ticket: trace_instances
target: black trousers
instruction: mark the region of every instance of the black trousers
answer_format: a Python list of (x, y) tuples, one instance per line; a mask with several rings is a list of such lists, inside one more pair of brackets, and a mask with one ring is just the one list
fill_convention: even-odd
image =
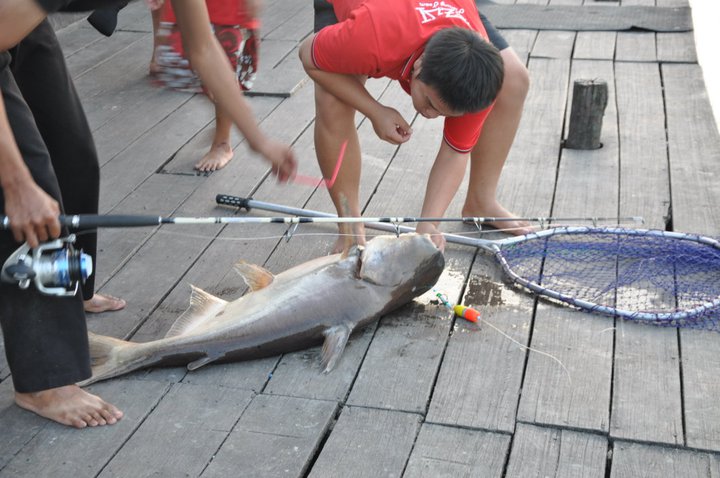
[[(86, 157), (74, 155), (92, 142), (84, 115), (71, 81), (68, 77), (61, 50), (50, 24), (46, 20), (17, 47), (14, 67), (19, 75), (32, 101), (26, 101), (8, 65), (9, 53), (0, 52), (0, 85), (10, 125), (23, 158), (37, 184), (63, 205), (66, 195), (75, 196), (73, 189), (97, 188), (97, 159), (92, 146), (95, 168), (88, 172), (73, 163), (86, 161)], [(20, 290), (16, 285), (0, 284), (0, 318), (5, 344), (6, 353), (16, 391), (26, 393), (49, 389), (78, 382), (91, 376), (86, 325), (81, 296), (58, 298), (41, 294), (32, 286), (26, 290)], [(0, 231), (0, 265), (19, 245), (8, 231)], [(50, 159), (46, 140), (56, 148), (68, 148), (66, 154)], [(61, 187), (60, 177), (69, 179), (69, 186)], [(4, 211), (4, 196), (0, 193), (0, 210)], [(41, 128), (46, 128), (46, 135), (41, 135)], [(97, 209), (97, 192), (95, 196), (95, 212)], [(29, 106), (31, 102), (35, 104), (35, 111)], [(84, 128), (87, 134), (77, 132)], [(53, 117), (59, 121), (53, 125)]]
[[(49, 153), (60, 188), (65, 214), (98, 214), (100, 178), (98, 156), (90, 128), (75, 88), (66, 66), (63, 55), (55, 34), (49, 22), (44, 21), (17, 46), (10, 51), (12, 58), (11, 69), (16, 82), (35, 119), (36, 124)], [(97, 234), (84, 232), (77, 237), (76, 247), (91, 255), (96, 266)], [(93, 297), (95, 273), (87, 279), (82, 288), (84, 300)]]

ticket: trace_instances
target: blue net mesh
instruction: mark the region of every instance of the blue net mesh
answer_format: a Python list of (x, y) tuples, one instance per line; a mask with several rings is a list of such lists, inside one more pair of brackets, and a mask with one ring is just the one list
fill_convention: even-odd
[[(658, 231), (645, 231), (613, 229), (588, 229), (581, 233), (557, 234), (546, 237), (538, 237), (521, 243), (503, 246), (500, 253), (506, 260), (511, 271), (523, 279), (560, 294), (553, 298), (581, 307), (658, 325), (720, 330), (720, 249), (715, 241), (699, 242), (707, 239), (689, 235), (672, 236)], [(595, 307), (588, 307), (578, 301), (591, 302)]]

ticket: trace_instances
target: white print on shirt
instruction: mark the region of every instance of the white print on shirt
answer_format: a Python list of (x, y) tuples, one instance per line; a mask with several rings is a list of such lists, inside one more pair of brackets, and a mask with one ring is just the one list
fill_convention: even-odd
[(423, 24), (431, 22), (440, 18), (456, 18), (462, 20), (470, 27), (470, 24), (464, 16), (465, 10), (448, 4), (444, 1), (422, 2), (421, 0), (416, 8), (421, 17), (421, 23)]

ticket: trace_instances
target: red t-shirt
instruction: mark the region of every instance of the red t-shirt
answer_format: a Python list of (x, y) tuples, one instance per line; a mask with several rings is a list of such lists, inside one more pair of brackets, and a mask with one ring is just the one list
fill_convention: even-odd
[[(325, 71), (345, 74), (364, 75), (375, 78), (388, 77), (399, 81), (402, 87), (409, 93), (412, 67), (423, 51), (426, 43), (435, 32), (443, 28), (458, 27), (474, 30), (487, 40), (487, 34), (478, 15), (474, 0), (453, 0), (433, 1), (411, 0), (327, 0), (332, 3), (339, 23), (325, 27), (315, 37), (312, 49), (313, 61), (316, 67)], [(478, 139), (485, 119), (493, 106), (482, 111), (457, 117), (445, 117), (444, 139), (454, 149), (461, 152), (470, 152)]]

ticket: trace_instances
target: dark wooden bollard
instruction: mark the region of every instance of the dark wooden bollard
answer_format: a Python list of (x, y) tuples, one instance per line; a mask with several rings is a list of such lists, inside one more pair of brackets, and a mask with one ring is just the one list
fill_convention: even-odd
[(608, 100), (608, 90), (607, 83), (602, 80), (575, 80), (574, 85), (568, 136), (565, 142), (565, 147), (572, 149), (597, 149), (603, 146), (600, 141), (603, 116)]

